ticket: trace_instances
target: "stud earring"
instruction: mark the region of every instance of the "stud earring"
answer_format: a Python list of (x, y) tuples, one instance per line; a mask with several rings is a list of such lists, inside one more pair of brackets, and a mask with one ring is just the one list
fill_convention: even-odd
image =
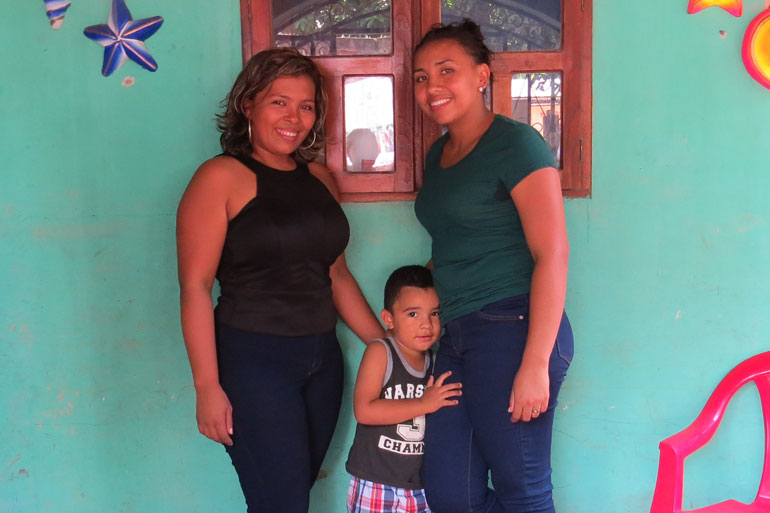
[(483, 87), (485, 86), (479, 86), (478, 90), (480, 91), (478, 92), (483, 92), (485, 88)]

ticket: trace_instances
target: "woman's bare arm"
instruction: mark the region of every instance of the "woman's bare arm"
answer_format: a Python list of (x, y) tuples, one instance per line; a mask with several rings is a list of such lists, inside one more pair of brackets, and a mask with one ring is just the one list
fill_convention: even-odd
[(194, 175), (180, 202), (177, 214), (177, 249), (182, 331), (192, 371), (196, 394), (196, 415), (200, 432), (215, 441), (231, 446), (232, 422), (232, 407), (219, 382), (215, 344), (213, 303), (211, 297), (212, 288), (226, 234), (228, 219), (227, 208), (228, 190), (231, 185), (225, 163), (220, 159), (214, 159), (203, 164)]
[(529, 330), (521, 366), (514, 380), (509, 407), (512, 421), (530, 421), (534, 411), (544, 412), (549, 402), (549, 377), (548, 372), (549, 360), (563, 314), (566, 292), (569, 252), (559, 173), (550, 167), (534, 171), (514, 188), (511, 195), (521, 219), (527, 243), (535, 263), (530, 290)]

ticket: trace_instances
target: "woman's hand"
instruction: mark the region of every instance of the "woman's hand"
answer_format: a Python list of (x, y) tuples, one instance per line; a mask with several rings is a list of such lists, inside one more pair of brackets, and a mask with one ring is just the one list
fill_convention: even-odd
[(234, 445), (230, 436), (233, 434), (232, 411), (232, 406), (225, 392), (219, 384), (215, 384), (202, 388), (196, 390), (197, 394), (196, 405), (196, 417), (199, 431), (207, 437), (216, 442), (230, 446)]
[(549, 400), (549, 387), (550, 383), (547, 363), (543, 365), (528, 365), (523, 362), (514, 379), (510, 399), (508, 411), (511, 415), (511, 422), (523, 421), (527, 422), (537, 417), (547, 409)]

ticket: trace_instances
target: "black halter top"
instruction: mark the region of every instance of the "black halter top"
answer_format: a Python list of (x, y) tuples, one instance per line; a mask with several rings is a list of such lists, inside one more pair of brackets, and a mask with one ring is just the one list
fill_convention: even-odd
[(221, 292), (215, 312), (217, 322), (252, 332), (291, 336), (326, 333), (335, 327), (337, 315), (332, 299), (329, 271), (331, 265), (344, 250), (349, 240), (349, 225), (342, 209), (323, 183), (310, 173), (306, 165), (299, 163), (294, 171), (282, 171), (269, 167), (250, 157), (227, 155), (238, 160), (256, 174), (257, 194), (229, 223), (217, 274)]

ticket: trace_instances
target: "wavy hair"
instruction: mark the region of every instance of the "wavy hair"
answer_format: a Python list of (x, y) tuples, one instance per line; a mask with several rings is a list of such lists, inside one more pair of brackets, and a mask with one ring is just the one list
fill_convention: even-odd
[(217, 129), (221, 132), (220, 143), (224, 152), (236, 155), (249, 155), (253, 151), (248, 135), (248, 122), (244, 107), (245, 102), (253, 100), (256, 95), (265, 90), (278, 78), (287, 77), (308, 76), (315, 84), (315, 109), (316, 119), (311, 131), (316, 133), (314, 141), (312, 133), (307, 136), (292, 156), (307, 162), (314, 160), (324, 146), (325, 138), (324, 127), (327, 109), (327, 96), (324, 89), (324, 79), (314, 62), (294, 49), (288, 48), (271, 48), (253, 55), (238, 76), (231, 90), (221, 104), (224, 112), (217, 115)]

